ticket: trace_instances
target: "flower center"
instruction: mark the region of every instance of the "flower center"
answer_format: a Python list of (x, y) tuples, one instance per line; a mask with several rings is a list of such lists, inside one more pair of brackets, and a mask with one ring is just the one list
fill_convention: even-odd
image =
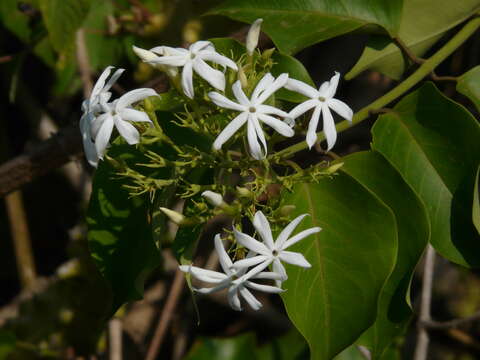
[(190, 53), (190, 58), (193, 60), (195, 58), (196, 54), (192, 53)]
[(278, 257), (278, 251), (277, 250), (273, 250), (272, 253), (272, 255), (276, 257), (277, 255)]
[(252, 107), (249, 108), (249, 112), (254, 113), (256, 112), (256, 108), (252, 106)]
[(319, 101), (323, 102), (327, 99), (325, 97), (321, 96), (317, 99), (319, 99)]

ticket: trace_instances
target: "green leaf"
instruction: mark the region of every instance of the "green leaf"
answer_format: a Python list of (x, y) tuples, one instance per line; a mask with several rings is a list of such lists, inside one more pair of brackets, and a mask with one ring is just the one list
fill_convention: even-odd
[(480, 207), (479, 188), (479, 184), (480, 166), (477, 172), (474, 188), (473, 192), (474, 192), (473, 200), (472, 213), (472, 220), (475, 227), (480, 234)]
[[(101, 161), (94, 177), (92, 193), (87, 215), (89, 249), (92, 256), (111, 289), (113, 294), (111, 315), (125, 302), (142, 298), (144, 282), (149, 273), (160, 264), (160, 254), (153, 240), (151, 225), (149, 221), (150, 206), (142, 196), (130, 197), (128, 191), (121, 186), (126, 182), (115, 175), (115, 169), (106, 161)], [(138, 151), (133, 146), (113, 144), (109, 150), (109, 156), (125, 159), (128, 155), (129, 160), (135, 163), (135, 157), (141, 157)], [(124, 158), (123, 154), (127, 154)]]
[(86, 17), (90, 6), (90, 0), (40, 0), (40, 9), (53, 46), (59, 52), (64, 50), (73, 45), (75, 32), (82, 24)]
[(21, 40), (26, 43), (30, 40), (31, 31), (28, 24), (29, 20), (28, 16), (20, 12), (18, 8), (17, 0), (2, 0), (0, 3), (0, 21), (4, 27), (10, 31), (14, 34)]
[(348, 1), (326, 0), (307, 0), (303, 1), (281, 0), (274, 1), (268, 0), (228, 0), (208, 13), (210, 14), (224, 15), (236, 20), (251, 23), (258, 18), (263, 18), (262, 30), (270, 36), (278, 48), (285, 53), (295, 53), (308, 46), (355, 30), (370, 24), (376, 24), (382, 27), (392, 35), (396, 34), (399, 26), (403, 0), (352, 0)]
[(293, 192), (285, 195), (285, 204), (294, 204), (298, 214), (307, 213), (312, 215), (303, 221), (302, 228), (321, 226), (322, 231), (296, 244), (290, 250), (301, 252), (313, 266), (309, 269), (304, 269), (294, 266), (287, 266), (288, 279), (283, 287), (288, 290), (282, 295), (289, 317), (308, 342), (311, 350), (312, 359), (330, 359), (354, 342), (375, 321), (379, 294), (394, 267), (397, 249), (397, 239), (395, 218), (392, 212), (374, 196), (348, 175), (341, 173), (333, 179), (322, 179), (314, 184), (301, 184), (295, 187)]
[(457, 91), (468, 97), (475, 105), (478, 111), (480, 111), (480, 66), (476, 66), (458, 78), (457, 87), (456, 86)]
[[(316, 87), (308, 72), (300, 61), (291, 56), (277, 52), (275, 52), (272, 57), (274, 64), (271, 70), (271, 72), (274, 76), (278, 76), (283, 73), (288, 73), (290, 78), (302, 81), (314, 87)], [(307, 98), (302, 95), (282, 88), (275, 93), (275, 98), (292, 102), (296, 102), (296, 103), (305, 101)]]
[(247, 52), (245, 46), (236, 40), (231, 38), (213, 38), (208, 40), (214, 44), (216, 51), (232, 59), (237, 60)]
[[(480, 9), (479, 0), (464, 0), (460, 2), (454, 2), (450, 0), (405, 0), (401, 22), (397, 37), (401, 39), (414, 54), (421, 56), (449, 30), (465, 20)], [(380, 72), (394, 79), (400, 78), (408, 65), (398, 47), (392, 43), (389, 38), (381, 35), (376, 35), (371, 37), (363, 53), (357, 63), (345, 76), (348, 81), (367, 69), (372, 69)], [(433, 9), (442, 9), (437, 12)]]
[(425, 204), (431, 225), (431, 243), (439, 253), (451, 261), (466, 266), (480, 266), (480, 240), (471, 220), (471, 210), (475, 177), (480, 159), (480, 128), (476, 119), (461, 106), (444, 96), (430, 83), (426, 83), (423, 87), (403, 99), (395, 108), (393, 112), (381, 116), (373, 128), (373, 148), (382, 154), (397, 170)]
[(15, 350), (16, 342), (16, 338), (15, 334), (9, 331), (1, 330), (0, 331), (0, 359), (6, 359), (9, 354)]
[(351, 176), (392, 210), (395, 215), (398, 232), (398, 250), (395, 268), (384, 287), (380, 297), (377, 318), (374, 325), (361, 337), (359, 343), (368, 347), (374, 359), (380, 358), (396, 336), (401, 335), (406, 329), (412, 315), (408, 296), (411, 279), (416, 266), (429, 239), (429, 224), (425, 206), (405, 182), (397, 171), (377, 152), (359, 152), (342, 159), (343, 165), (341, 169)]

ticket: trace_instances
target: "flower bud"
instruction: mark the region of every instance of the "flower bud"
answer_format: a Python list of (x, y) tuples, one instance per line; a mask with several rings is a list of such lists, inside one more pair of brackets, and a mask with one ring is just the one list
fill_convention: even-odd
[(255, 21), (251, 26), (247, 35), (246, 42), (246, 47), (248, 55), (252, 55), (254, 51), (258, 44), (258, 40), (259, 38), (261, 25), (263, 21), (264, 20), (260, 18)]
[(204, 191), (201, 195), (212, 205), (217, 207), (218, 206), (226, 205), (221, 194), (208, 190), (206, 191)]
[(168, 208), (160, 207), (160, 210), (173, 222), (178, 225), (181, 225), (185, 223), (186, 219), (184, 215)]
[(242, 67), (239, 67), (237, 74), (238, 78), (240, 81), (242, 88), (245, 89), (248, 87), (248, 80)]
[(253, 194), (252, 193), (251, 191), (244, 187), (241, 187), (237, 186), (236, 188), (238, 196), (247, 198), (251, 198)]
[(344, 164), (343, 162), (342, 162), (331, 165), (327, 170), (326, 170), (328, 174), (333, 174), (337, 172)]
[(151, 51), (140, 48), (133, 45), (132, 48), (136, 55), (140, 57), (141, 60), (145, 62), (150, 63), (155, 60), (158, 59), (158, 56), (154, 53)]
[(279, 211), (282, 216), (287, 216), (289, 215), (295, 210), (296, 206), (294, 205), (285, 205), (281, 207)]

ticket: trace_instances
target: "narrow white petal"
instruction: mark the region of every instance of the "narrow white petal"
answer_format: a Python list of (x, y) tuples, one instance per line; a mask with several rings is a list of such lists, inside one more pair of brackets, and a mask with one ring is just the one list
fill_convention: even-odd
[(267, 125), (274, 129), (277, 132), (286, 137), (292, 137), (294, 134), (294, 130), (286, 123), (271, 116), (264, 114), (258, 114), (258, 118)]
[(247, 110), (245, 107), (232, 101), (224, 96), (216, 92), (209, 92), (208, 95), (209, 97), (216, 105), (220, 107), (238, 111), (243, 111)]
[(202, 50), (197, 56), (202, 58), (205, 61), (210, 61), (225, 67), (228, 67), (232, 69), (237, 71), (239, 69), (238, 68), (235, 62), (228, 58), (213, 51)]
[(234, 228), (233, 230), (234, 232), (235, 238), (239, 244), (256, 253), (268, 256), (271, 255), (271, 251), (262, 243), (258, 241), (250, 236), (239, 231)]
[(156, 59), (152, 60), (151, 61), (152, 64), (156, 64), (172, 66), (177, 67), (185, 66), (188, 62), (189, 64), (189, 59), (184, 55), (181, 55), (177, 56), (163, 56)]
[(283, 261), (293, 265), (295, 265), (306, 268), (310, 268), (311, 264), (307, 261), (303, 255), (299, 253), (287, 251), (281, 251), (279, 255), (279, 258)]
[(287, 82), (284, 87), (289, 90), (297, 92), (303, 95), (313, 99), (318, 98), (319, 94), (319, 93), (316, 89), (305, 83), (301, 81), (294, 79), (289, 78)]
[(217, 137), (213, 144), (213, 148), (218, 151), (226, 141), (235, 134), (242, 125), (247, 121), (248, 115), (247, 113), (241, 113), (228, 124)]
[(89, 130), (90, 128), (90, 134), (91, 138), (95, 139), (97, 137), (98, 133), (104, 122), (107, 118), (111, 117), (111, 113), (105, 113), (107, 114), (102, 114), (98, 116), (93, 118), (90, 125)]
[(274, 244), (271, 230), (270, 225), (267, 218), (265, 216), (261, 211), (257, 211), (254, 216), (253, 223), (254, 226), (257, 232), (263, 240), (267, 248), (272, 250), (274, 248)]
[(249, 290), (244, 287), (241, 287), (239, 291), (240, 291), (240, 293), (245, 300), (253, 310), (259, 310), (262, 306), (262, 305), (253, 295)]
[(256, 103), (256, 101), (259, 95), (275, 81), (275, 79), (270, 73), (266, 73), (263, 78), (259, 81), (254, 90), (251, 97), (251, 101), (252, 103)]
[(115, 71), (115, 72), (110, 78), (102, 90), (102, 92), (108, 92), (113, 85), (115, 84), (118, 79), (122, 74), (125, 70), (125, 69), (120, 68)]
[(227, 296), (229, 304), (231, 308), (237, 311), (241, 311), (242, 309), (241, 304), (238, 293), (238, 288), (236, 287), (234, 288), (230, 288)]
[(129, 145), (137, 144), (139, 142), (140, 136), (139, 132), (138, 131), (133, 125), (126, 121), (122, 120), (122, 119), (119, 115), (115, 115), (117, 116), (114, 116), (115, 125), (121, 136), (126, 140)]
[(283, 245), (287, 240), (298, 225), (308, 214), (302, 214), (290, 222), (281, 232), (278, 236), (275, 242), (275, 244), (276, 248), (280, 249), (284, 249)]
[(238, 103), (244, 106), (248, 106), (250, 105), (250, 101), (249, 100), (246, 96), (242, 88), (240, 80), (238, 80), (233, 84), (232, 89), (232, 90), (236, 99), (237, 99)]
[(318, 125), (321, 110), (323, 106), (317, 106), (315, 108), (309, 123), (307, 132), (306, 141), (310, 149), (311, 149), (317, 140), (317, 136), (316, 133)]
[(353, 113), (352, 109), (346, 104), (343, 102), (337, 99), (332, 98), (332, 99), (327, 100), (327, 105), (338, 114), (343, 118), (351, 122), (352, 121)]
[(243, 275), (238, 279), (235, 281), (242, 282), (254, 277), (265, 269), (272, 263), (273, 259), (273, 257), (265, 257), (265, 260), (254, 267), (247, 272), (247, 273)]
[(257, 116), (253, 114), (251, 115), (253, 124), (254, 124), (257, 137), (260, 141), (261, 144), (263, 148), (263, 159), (266, 155), (268, 150), (266, 141), (264, 133)]
[(194, 95), (193, 78), (193, 73), (192, 62), (190, 61), (184, 65), (182, 72), (181, 79), (182, 87), (186, 96), (192, 99), (193, 99)]
[(264, 158), (266, 154), (262, 151), (261, 147), (258, 141), (256, 126), (255, 122), (259, 122), (258, 121), (255, 117), (254, 119), (249, 113), (248, 117), (249, 115), (247, 126), (247, 137), (251, 155), (257, 160), (260, 160)]
[(95, 145), (99, 158), (102, 159), (110, 139), (111, 134), (113, 130), (114, 121), (112, 116), (108, 116), (102, 124), (95, 138)]
[(319, 105), (319, 101), (316, 99), (310, 99), (298, 105), (294, 108), (292, 109), (288, 115), (288, 117), (295, 119), (303, 114), (312, 108)]
[(323, 126), (323, 132), (324, 132), (327, 143), (327, 151), (328, 151), (333, 148), (334, 145), (336, 141), (337, 135), (336, 131), (335, 124), (333, 117), (328, 106), (324, 105), (322, 108)]
[(252, 279), (260, 279), (277, 280), (282, 280), (283, 278), (281, 275), (276, 272), (261, 272), (250, 278)]
[(252, 266), (255, 266), (267, 260), (267, 256), (263, 255), (259, 255), (257, 256), (236, 261), (232, 266), (235, 269), (246, 269)]
[(214, 284), (218, 284), (228, 278), (228, 276), (222, 273), (204, 269), (198, 267), (187, 265), (182, 265), (178, 267), (183, 272), (192, 274), (195, 278), (201, 281)]
[(90, 99), (92, 99), (99, 95), (103, 88), (104, 88), (106, 80), (114, 67), (112, 66), (107, 66), (100, 76), (99, 77), (92, 90), (90, 97)]
[(225, 78), (224, 74), (220, 71), (213, 68), (206, 63), (202, 59), (197, 57), (193, 61), (193, 68), (197, 74), (209, 83), (213, 87), (224, 92), (225, 88)]
[(273, 271), (279, 274), (281, 279), (275, 280), (277, 287), (281, 287), (283, 281), (287, 280), (288, 278), (285, 268), (278, 258), (274, 260), (272, 265)]
[(152, 89), (148, 88), (140, 88), (128, 92), (121, 96), (118, 100), (115, 106), (116, 111), (118, 112), (127, 107), (132, 105), (134, 103), (142, 100), (151, 96), (155, 96), (159, 95)]
[(269, 105), (262, 105), (264, 104), (256, 106), (257, 112), (258, 113), (266, 114), (270, 114), (277, 115), (283, 117), (287, 117), (288, 115), (288, 113), (284, 112), (284, 111)]
[(326, 97), (327, 91), (330, 85), (330, 82), (328, 81), (326, 81), (322, 83), (318, 90), (319, 96)]
[(325, 97), (328, 99), (333, 98), (333, 97), (335, 94), (338, 86), (340, 75), (340, 73), (339, 72), (335, 72), (335, 75), (330, 79), (328, 88), (326, 89), (325, 93)]
[(260, 94), (256, 100), (256, 104), (260, 104), (267, 100), (270, 96), (285, 85), (288, 79), (288, 75), (287, 73), (283, 73), (267, 88)]
[(228, 279), (226, 280), (221, 282), (216, 286), (211, 288), (207, 288), (193, 289), (197, 292), (204, 294), (208, 294), (220, 291), (230, 287), (231, 286), (231, 282), (230, 279)]
[(297, 234), (285, 242), (281, 248), (282, 250), (287, 248), (291, 246), (301, 240), (313, 234), (317, 233), (321, 231), (321, 227), (314, 227), (305, 230)]
[(226, 274), (230, 275), (231, 271), (230, 267), (231, 268), (233, 264), (224, 247), (221, 238), (220, 233), (215, 236), (214, 242), (216, 251), (218, 255), (220, 264), (222, 268)]
[(97, 167), (98, 163), (98, 157), (96, 148), (91, 138), (89, 126), (84, 128), (85, 131), (82, 131), (82, 137), (84, 149), (85, 156), (90, 165), (94, 167)]
[(148, 116), (145, 112), (133, 109), (128, 108), (124, 108), (118, 113), (122, 118), (122, 119), (135, 122), (151, 122), (150, 118)]
[(247, 281), (244, 285), (255, 290), (263, 292), (271, 293), (275, 293), (277, 294), (286, 291), (280, 288), (268, 285), (261, 284), (250, 282), (252, 281)]
[(165, 46), (156, 46), (158, 47), (151, 48), (150, 51), (163, 56), (180, 56), (185, 57), (189, 55), (189, 51), (183, 48), (176, 48)]
[(189, 50), (194, 53), (195, 53), (207, 47), (212, 45), (213, 44), (209, 41), (198, 41), (190, 45)]

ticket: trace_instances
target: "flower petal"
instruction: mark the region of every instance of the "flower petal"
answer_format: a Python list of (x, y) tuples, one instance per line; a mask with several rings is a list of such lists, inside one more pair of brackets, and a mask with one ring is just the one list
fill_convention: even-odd
[(189, 50), (194, 53), (195, 53), (209, 46), (212, 46), (212, 43), (209, 41), (205, 41), (201, 40), (196, 42), (191, 45), (190, 44)]
[(246, 281), (244, 285), (255, 290), (270, 293), (275, 293), (277, 294), (286, 291), (280, 288), (268, 285), (260, 284), (249, 281)]
[(165, 46), (156, 46), (158, 47), (151, 48), (150, 51), (163, 56), (179, 56), (186, 57), (189, 53), (189, 51), (183, 48), (176, 48)]
[(179, 67), (184, 66), (189, 62), (188, 57), (187, 59), (188, 54), (184, 55), (170, 56), (164, 56), (160, 57), (157, 59), (153, 59), (151, 60), (151, 64), (158, 64), (172, 66)]
[(111, 113), (105, 113), (107, 114), (102, 114), (98, 116), (93, 118), (90, 125), (90, 134), (91, 138), (95, 139), (97, 136), (100, 129), (104, 122), (107, 118), (111, 117)]
[(343, 102), (337, 99), (332, 98), (327, 100), (327, 105), (338, 114), (343, 118), (351, 122), (352, 121), (353, 113), (352, 109), (346, 104)]
[(290, 264), (295, 265), (306, 268), (310, 268), (311, 264), (307, 261), (303, 255), (299, 253), (287, 251), (281, 251), (279, 255), (279, 258), (285, 262), (289, 263)]
[(231, 275), (232, 273), (231, 268), (233, 264), (230, 258), (225, 250), (224, 246), (222, 242), (220, 234), (217, 234), (214, 239), (215, 249), (218, 255), (220, 264), (223, 270), (227, 275)]
[(261, 279), (276, 280), (280, 280), (284, 278), (279, 274), (276, 272), (261, 272), (251, 277), (251, 279)]
[(317, 136), (316, 132), (318, 125), (321, 109), (326, 106), (322, 105), (315, 107), (315, 108), (309, 123), (307, 132), (306, 141), (310, 149), (311, 149), (317, 140)]
[(179, 265), (179, 269), (183, 272), (192, 274), (195, 278), (201, 281), (217, 284), (227, 279), (229, 277), (222, 273), (193, 266), (189, 265)]
[(126, 107), (130, 106), (134, 103), (144, 99), (151, 96), (159, 96), (153, 89), (147, 88), (140, 88), (128, 92), (121, 96), (118, 100), (115, 106), (116, 111), (119, 112)]
[(261, 147), (258, 141), (256, 125), (256, 121), (258, 124), (258, 120), (248, 113), (247, 133), (247, 137), (251, 155), (257, 160), (263, 159), (266, 155), (266, 153), (262, 151)]
[(119, 114), (122, 118), (122, 119), (135, 122), (147, 122), (151, 123), (152, 122), (148, 116), (145, 112), (133, 109), (127, 108), (123, 108), (119, 113)]
[(232, 89), (233, 93), (239, 104), (243, 105), (244, 106), (248, 106), (250, 105), (250, 101), (249, 100), (246, 96), (241, 86), (241, 84), (240, 80), (238, 80), (233, 84)]
[(316, 89), (309, 85), (301, 81), (294, 79), (289, 78), (287, 82), (284, 87), (290, 91), (294, 91), (301, 94), (313, 99), (314, 98), (318, 98), (319, 94), (319, 93)]
[(288, 79), (288, 75), (287, 73), (283, 73), (267, 88), (259, 95), (256, 101), (256, 104), (260, 104), (267, 100), (272, 94), (285, 85)]
[(338, 86), (340, 75), (340, 73), (339, 72), (335, 72), (335, 75), (330, 79), (328, 87), (325, 92), (325, 97), (328, 99), (332, 99), (335, 94)]
[(298, 225), (308, 214), (302, 214), (290, 222), (281, 232), (278, 236), (275, 242), (275, 247), (279, 249), (283, 249), (284, 244)]
[(268, 249), (265, 244), (262, 243), (248, 235), (243, 233), (239, 231), (234, 228), (233, 230), (235, 238), (239, 244), (245, 247), (250, 250), (262, 255), (270, 256), (272, 251)]
[(115, 71), (115, 72), (110, 78), (104, 87), (103, 86), (102, 92), (108, 92), (113, 85), (115, 84), (118, 79), (122, 74), (125, 70), (126, 69), (120, 68)]
[(258, 118), (266, 124), (282, 135), (286, 137), (292, 137), (294, 134), (294, 130), (286, 123), (285, 122), (268, 115), (264, 114), (258, 114)]
[(284, 111), (269, 105), (262, 105), (264, 104), (256, 106), (257, 112), (257, 113), (270, 114), (277, 115), (283, 117), (287, 117), (288, 115), (288, 113), (284, 112)]
[(122, 120), (122, 119), (119, 115), (115, 115), (114, 117), (115, 125), (121, 136), (126, 140), (129, 145), (133, 145), (138, 143), (140, 138), (140, 135), (138, 131), (133, 125), (126, 121)]
[(254, 114), (251, 115), (252, 121), (255, 127), (255, 131), (258, 139), (259, 139), (261, 144), (263, 148), (263, 159), (266, 155), (268, 150), (266, 141), (264, 133), (257, 116)]
[(265, 89), (269, 87), (275, 80), (275, 79), (270, 72), (264, 75), (264, 76), (257, 84), (251, 96), (251, 102), (253, 103), (257, 103), (257, 99), (260, 94), (265, 91)]
[(334, 119), (327, 105), (322, 107), (323, 127), (323, 132), (324, 132), (327, 143), (327, 151), (329, 151), (334, 145), (336, 141), (337, 136)]
[(229, 304), (231, 308), (237, 311), (241, 311), (242, 309), (241, 304), (238, 293), (238, 288), (236, 287), (234, 288), (230, 288), (227, 296)]
[(259, 310), (262, 306), (262, 305), (254, 296), (249, 290), (244, 287), (241, 287), (239, 290), (242, 296), (248, 304), (253, 310)]
[(228, 124), (217, 137), (213, 143), (213, 147), (215, 150), (219, 150), (225, 142), (229, 140), (238, 130), (247, 121), (248, 115), (247, 113), (241, 113)]
[(220, 291), (230, 287), (231, 286), (231, 282), (229, 278), (227, 278), (227, 279), (221, 282), (216, 286), (211, 288), (205, 288), (193, 289), (197, 292), (204, 294), (208, 294)]
[(301, 240), (313, 234), (320, 232), (322, 229), (319, 227), (314, 227), (305, 230), (297, 234), (285, 242), (281, 248), (281, 250), (285, 249), (291, 246)]
[(253, 223), (254, 226), (257, 232), (263, 240), (264, 243), (268, 249), (273, 250), (274, 246), (274, 244), (271, 230), (270, 225), (267, 219), (264, 214), (260, 211), (257, 211), (254, 216)]
[(92, 99), (99, 95), (103, 88), (104, 88), (106, 80), (114, 67), (112, 66), (107, 66), (97, 80), (92, 90), (90, 97), (90, 99)]
[(269, 257), (265, 256), (265, 261), (261, 262), (257, 265), (251, 269), (245, 274), (240, 277), (235, 281), (239, 282), (243, 282), (250, 279), (251, 278), (255, 277), (256, 275), (260, 273), (270, 265), (274, 259), (273, 257)]
[(259, 255), (257, 256), (236, 261), (232, 266), (235, 269), (246, 269), (250, 267), (255, 266), (267, 260), (267, 256), (263, 255)]
[(281, 287), (282, 282), (288, 279), (288, 276), (286, 272), (285, 268), (278, 258), (276, 258), (273, 262), (272, 267), (274, 272), (275, 272), (280, 275), (280, 279), (279, 280), (275, 280), (277, 287)]
[(214, 51), (212, 51), (202, 50), (197, 56), (202, 58), (205, 61), (210, 61), (217, 64), (228, 67), (236, 71), (238, 70), (238, 68), (235, 62), (228, 58)]
[(193, 66), (191, 61), (190, 61), (186, 63), (185, 64), (182, 71), (181, 79), (182, 87), (186, 96), (192, 99), (193, 99), (194, 95), (193, 78), (193, 70), (192, 66)]
[(197, 57), (193, 61), (193, 68), (197, 74), (209, 83), (213, 87), (224, 92), (225, 88), (225, 78), (224, 74), (220, 71), (213, 68), (206, 63), (202, 59)]
[(295, 119), (303, 114), (312, 108), (319, 105), (319, 101), (316, 99), (310, 99), (298, 105), (289, 112), (288, 117)]
[(102, 159), (109, 142), (113, 130), (114, 122), (113, 117), (109, 115), (106, 117), (98, 131), (98, 132), (95, 138), (95, 145), (99, 158)]
[(218, 106), (224, 108), (239, 111), (243, 111), (247, 110), (245, 107), (232, 101), (224, 96), (216, 92), (209, 92), (208, 95), (211, 100)]

